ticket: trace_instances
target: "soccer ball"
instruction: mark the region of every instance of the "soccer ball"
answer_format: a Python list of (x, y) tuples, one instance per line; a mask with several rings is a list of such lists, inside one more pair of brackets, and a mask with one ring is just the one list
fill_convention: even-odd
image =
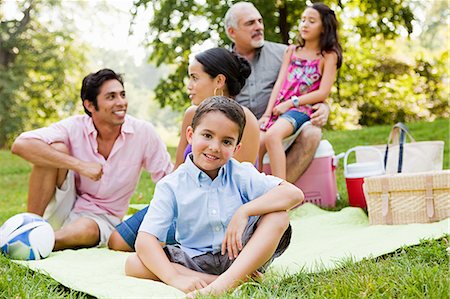
[(53, 249), (55, 241), (54, 231), (48, 222), (38, 215), (30, 213), (22, 213), (14, 216), (7, 220), (0, 228), (0, 248), (3, 253), (12, 259), (19, 260), (38, 260), (47, 257)]

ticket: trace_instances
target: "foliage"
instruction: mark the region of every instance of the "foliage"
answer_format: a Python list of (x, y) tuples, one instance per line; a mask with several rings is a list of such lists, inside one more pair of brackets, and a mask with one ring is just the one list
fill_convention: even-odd
[[(412, 34), (414, 21), (413, 9), (418, 5), (414, 2), (403, 0), (392, 1), (388, 0), (332, 0), (324, 2), (335, 10), (342, 26), (340, 31), (344, 52), (344, 64), (339, 73), (336, 85), (330, 97), (333, 114), (330, 118), (329, 126), (336, 129), (354, 127), (358, 125), (369, 125), (449, 116), (449, 108), (444, 104), (449, 95), (444, 86), (445, 65), (442, 60), (442, 50), (438, 51), (438, 56), (426, 56), (409, 51), (413, 60), (395, 56), (391, 48), (399, 43), (408, 44), (410, 40), (399, 39), (400, 35)], [(140, 0), (135, 3), (134, 14), (149, 7), (153, 8), (154, 16), (150, 22), (146, 44), (152, 50), (150, 59), (158, 65), (165, 64), (176, 65), (175, 69), (165, 78), (161, 80), (155, 91), (156, 98), (163, 105), (169, 105), (177, 109), (184, 109), (189, 103), (184, 91), (190, 53), (209, 47), (210, 43), (204, 43), (208, 39), (221, 47), (230, 43), (224, 31), (222, 19), (229, 6), (236, 1), (224, 0), (187, 1), (171, 0)], [(266, 39), (286, 43), (294, 41), (298, 30), (298, 22), (307, 2), (285, 0), (281, 1), (255, 0), (253, 2), (264, 18)], [(439, 23), (435, 20), (427, 27), (439, 32)], [(443, 6), (439, 16), (448, 16), (448, 11)], [(432, 4), (430, 11), (436, 10)], [(420, 69), (428, 69), (426, 73)]]
[(23, 15), (19, 20), (13, 19), (6, 19), (2, 14), (0, 25), (0, 119), (0, 148), (8, 145), (19, 132), (48, 124), (56, 119), (66, 116), (77, 109), (79, 100), (78, 93), (79, 88), (78, 84), (81, 80), (81, 74), (85, 62), (84, 53), (80, 51), (81, 46), (74, 41), (74, 36), (68, 28), (55, 28), (52, 24), (41, 21), (40, 17), (44, 12), (48, 14), (55, 5), (54, 1), (18, 1), (17, 4)]

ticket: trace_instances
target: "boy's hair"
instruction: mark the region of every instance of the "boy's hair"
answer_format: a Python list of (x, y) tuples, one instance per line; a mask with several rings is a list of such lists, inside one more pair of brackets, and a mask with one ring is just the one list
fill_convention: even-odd
[[(107, 69), (102, 69), (95, 73), (91, 73), (84, 78), (82, 82), (82, 85), (80, 94), (82, 102), (85, 100), (92, 102), (96, 110), (98, 109), (97, 97), (100, 91), (100, 88), (105, 81), (112, 80), (117, 80), (121, 83), (122, 87), (124, 86), (123, 79), (120, 74), (116, 74), (113, 70)], [(83, 105), (85, 113), (90, 116), (92, 115)]]
[(209, 113), (214, 112), (221, 112), (229, 119), (233, 122), (238, 125), (239, 129), (239, 133), (237, 141), (237, 144), (239, 144), (241, 140), (246, 122), (245, 114), (243, 108), (235, 101), (227, 97), (223, 96), (213, 96), (204, 100), (198, 107), (193, 118), (191, 127), (195, 130), (198, 125), (203, 117)]
[[(339, 24), (336, 17), (335, 12), (326, 5), (320, 2), (316, 2), (311, 6), (306, 7), (311, 8), (319, 12), (322, 21), (323, 33), (321, 34), (319, 46), (320, 46), (321, 53), (334, 51), (338, 57), (337, 66), (338, 70), (342, 64), (342, 48), (340, 44), (338, 34), (337, 32)], [(304, 47), (305, 41), (301, 37), (300, 32), (298, 36), (298, 41), (300, 46)]]

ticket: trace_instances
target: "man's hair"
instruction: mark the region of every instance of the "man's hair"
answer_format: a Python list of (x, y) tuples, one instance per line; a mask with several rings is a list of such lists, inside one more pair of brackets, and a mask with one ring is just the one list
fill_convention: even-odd
[[(98, 109), (97, 97), (100, 91), (100, 87), (101, 87), (103, 83), (109, 80), (118, 80), (121, 84), (123, 88), (124, 85), (122, 76), (109, 69), (102, 69), (95, 73), (91, 73), (83, 79), (82, 84), (80, 95), (81, 97), (82, 103), (86, 100), (92, 102), (96, 110)], [(85, 113), (90, 116), (92, 115), (83, 105)]]
[(250, 2), (237, 2), (230, 7), (226, 13), (224, 19), (225, 31), (227, 35), (230, 40), (234, 41), (229, 35), (228, 30), (229, 28), (233, 28), (237, 29), (238, 27), (238, 21), (239, 21), (236, 16), (236, 11), (244, 7), (252, 7), (256, 9), (257, 11), (257, 8)]
[(241, 141), (244, 129), (246, 122), (245, 114), (243, 108), (235, 101), (227, 97), (223, 96), (213, 96), (204, 100), (198, 107), (193, 118), (191, 127), (195, 130), (204, 116), (212, 112), (220, 112), (233, 122), (238, 125), (239, 129), (239, 133), (237, 141), (237, 145)]
[(225, 83), (227, 87), (229, 95), (233, 98), (239, 94), (251, 72), (251, 67), (248, 61), (244, 58), (223, 48), (211, 48), (196, 55), (195, 58), (202, 66), (204, 71), (212, 78), (214, 78), (221, 74), (225, 76)]

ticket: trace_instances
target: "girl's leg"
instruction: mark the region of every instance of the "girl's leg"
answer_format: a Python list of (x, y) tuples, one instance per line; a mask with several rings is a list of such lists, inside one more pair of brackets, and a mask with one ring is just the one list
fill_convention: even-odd
[(258, 156), (258, 163), (257, 167), (260, 172), (262, 172), (263, 168), (263, 159), (266, 152), (267, 152), (265, 144), (265, 138), (266, 132), (261, 131), (260, 134), (260, 146)]
[(271, 171), (272, 175), (276, 176), (283, 179), (286, 179), (286, 157), (284, 149), (282, 145), (282, 140), (292, 134), (294, 129), (292, 124), (287, 120), (283, 118), (279, 118), (269, 129), (266, 133), (265, 142), (266, 147), (269, 155), (270, 161)]

